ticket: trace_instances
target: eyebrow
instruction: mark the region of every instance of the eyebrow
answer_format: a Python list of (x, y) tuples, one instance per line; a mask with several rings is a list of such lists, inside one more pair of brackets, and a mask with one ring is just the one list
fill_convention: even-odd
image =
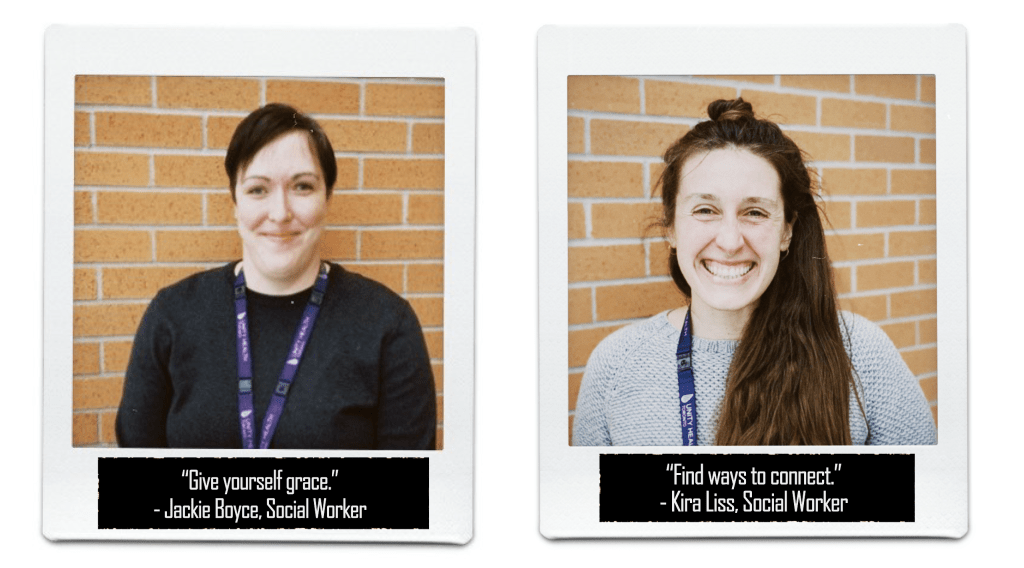
[[(291, 176), (290, 180), (295, 180), (307, 176), (311, 176), (319, 180), (320, 176), (314, 172), (301, 172), (295, 174)], [(270, 177), (259, 175), (250, 175), (243, 178), (242, 183), (254, 179), (270, 181)]]
[[(741, 200), (741, 204), (754, 204), (766, 206), (775, 206), (779, 205), (777, 200), (759, 197), (747, 197)], [(704, 193), (705, 194), (692, 194), (684, 198), (683, 202), (698, 201), (706, 201), (719, 202), (720, 200), (716, 195)]]

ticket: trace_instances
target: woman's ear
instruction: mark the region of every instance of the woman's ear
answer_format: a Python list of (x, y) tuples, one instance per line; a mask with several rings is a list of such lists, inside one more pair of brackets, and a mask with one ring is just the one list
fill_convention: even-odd
[(794, 213), (793, 221), (785, 223), (784, 234), (781, 243), (780, 251), (786, 251), (789, 249), (792, 238), (793, 232), (793, 228), (797, 220), (796, 214)]

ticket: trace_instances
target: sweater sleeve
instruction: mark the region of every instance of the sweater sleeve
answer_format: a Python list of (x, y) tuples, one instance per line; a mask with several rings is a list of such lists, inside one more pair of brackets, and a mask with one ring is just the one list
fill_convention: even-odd
[(381, 355), (381, 396), (378, 408), (377, 449), (431, 450), (435, 448), (436, 426), (436, 394), (430, 361), (421, 327), (410, 305), (403, 300), (396, 328), (384, 338)]
[(619, 359), (612, 354), (616, 335), (613, 334), (602, 341), (592, 353), (587, 363), (577, 400), (573, 425), (572, 446), (612, 446), (606, 410), (606, 398), (613, 379), (615, 366)]
[(129, 363), (125, 375), (122, 396), (116, 419), (115, 428), (118, 445), (122, 447), (167, 447), (166, 424), (173, 393), (168, 368), (170, 349), (170, 331), (160, 309), (161, 298), (158, 294), (147, 308), (134, 339)]
[(864, 394), (865, 411), (870, 429), (869, 445), (927, 445), (936, 443), (936, 429), (930, 407), (918, 382), (911, 372), (890, 338), (876, 325), (862, 317), (848, 313), (842, 313), (848, 327), (852, 345), (852, 361)]

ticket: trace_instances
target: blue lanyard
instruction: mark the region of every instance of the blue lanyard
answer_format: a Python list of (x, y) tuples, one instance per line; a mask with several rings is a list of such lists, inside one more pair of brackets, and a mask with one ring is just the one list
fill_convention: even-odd
[(688, 308), (676, 352), (678, 386), (681, 422), (682, 440), (683, 445), (688, 446), (697, 445), (696, 397), (693, 371), (692, 366), (692, 339), (690, 330), (691, 324), (690, 312)]
[[(258, 439), (260, 449), (267, 449), (275, 431), (286, 401), (289, 389), (292, 383), (317, 317), (326, 291), (328, 278), (327, 265), (323, 264), (321, 268), (302, 317), (274, 393), (264, 418), (262, 430)], [(246, 286), (243, 270), (240, 270), (234, 286), (234, 296), (236, 312), (236, 327), (238, 370), (238, 402), (243, 449), (255, 449), (254, 432), (255, 428), (252, 383), (252, 362), (247, 320)]]

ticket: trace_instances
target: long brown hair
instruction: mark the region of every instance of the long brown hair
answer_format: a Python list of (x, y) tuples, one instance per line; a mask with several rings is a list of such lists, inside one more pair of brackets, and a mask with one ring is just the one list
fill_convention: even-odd
[[(663, 227), (672, 228), (684, 161), (697, 154), (723, 148), (741, 148), (768, 161), (779, 175), (786, 222), (794, 225), (789, 250), (746, 325), (730, 368), (715, 441), (719, 445), (847, 445), (852, 443), (849, 424), (849, 391), (856, 391), (852, 364), (844, 347), (832, 268), (826, 248), (823, 224), (802, 150), (773, 122), (755, 118), (752, 105), (740, 99), (715, 101), (708, 106), (709, 120), (697, 124), (665, 152), (666, 167), (662, 175)], [(670, 273), (678, 288), (689, 298), (692, 290), (681, 273), (674, 247), (670, 256)]]

